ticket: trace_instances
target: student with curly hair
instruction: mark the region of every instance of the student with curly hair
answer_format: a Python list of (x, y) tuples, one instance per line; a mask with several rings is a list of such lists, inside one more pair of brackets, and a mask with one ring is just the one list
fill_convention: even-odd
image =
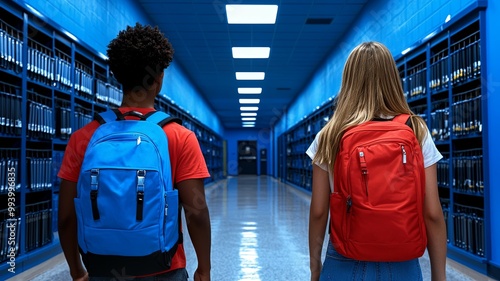
[[(421, 117), (412, 113), (406, 101), (398, 71), (391, 53), (383, 44), (376, 42), (365, 42), (355, 47), (348, 57), (344, 67), (340, 90), (335, 100), (335, 110), (333, 116), (317, 136), (306, 152), (313, 162), (312, 191), (309, 221), (309, 242), (311, 281), (346, 280), (423, 280), (418, 258), (427, 247), (433, 281), (446, 281), (445, 271), (447, 246), (445, 222), (438, 195), (436, 163), (442, 158), (431, 137), (425, 122)], [(385, 130), (400, 121), (407, 124), (397, 125), (399, 138), (412, 139), (412, 159), (407, 159), (403, 145), (401, 158), (379, 160), (376, 156), (388, 154), (390, 138), (377, 139), (378, 131), (366, 125), (375, 125), (378, 130)], [(375, 223), (368, 224), (380, 218), (398, 218), (399, 213), (407, 214), (405, 209), (392, 208), (411, 201), (411, 218), (393, 219), (385, 225), (397, 226), (398, 230), (406, 244), (398, 248), (389, 248), (393, 234)], [(349, 141), (357, 143), (353, 131), (358, 132), (361, 127), (365, 136), (371, 135), (374, 139), (352, 149), (341, 149), (350, 146)], [(321, 254), (328, 222), (331, 230), (325, 261), (322, 265)], [(374, 165), (383, 169), (390, 171), (404, 167), (413, 171), (399, 169), (392, 182), (380, 170), (373, 171)], [(422, 201), (412, 199), (405, 202), (396, 201), (406, 192), (403, 198), (418, 198), (424, 192)], [(417, 182), (418, 192), (400, 187), (411, 186), (408, 181)], [(416, 232), (420, 239), (407, 242)], [(353, 166), (341, 166), (337, 170), (337, 163), (349, 163)], [(416, 217), (414, 224), (401, 223)], [(363, 216), (363, 222), (353, 226)], [(418, 251), (412, 251), (414, 245), (418, 245)], [(344, 140), (346, 132), (352, 137)], [(374, 183), (373, 178), (383, 178)], [(405, 165), (408, 161), (416, 166)], [(352, 194), (345, 194), (349, 188)], [(350, 163), (345, 159), (354, 159)], [(356, 195), (353, 190), (360, 190)], [(409, 172), (416, 177), (411, 178)], [(361, 138), (361, 132), (356, 137)]]
[[(173, 49), (171, 45), (157, 27), (145, 26), (138, 23), (133, 27), (128, 26), (125, 30), (119, 32), (118, 36), (109, 43), (107, 52), (111, 71), (123, 88), (123, 103), (118, 109), (121, 113), (134, 111), (144, 115), (154, 111), (155, 98), (161, 90), (165, 70), (172, 61)], [(197, 256), (198, 266), (194, 274), (194, 280), (201, 281), (210, 280), (211, 263), (210, 259), (211, 243), (211, 229), (209, 212), (206, 204), (203, 179), (210, 176), (196, 136), (193, 132), (172, 121), (162, 128), (167, 135), (173, 185), (178, 191), (180, 202), (185, 212), (188, 231)], [(60, 241), (73, 280), (187, 280), (186, 258), (182, 241), (177, 247), (169, 268), (143, 276), (130, 276), (115, 269), (116, 277), (94, 276), (92, 272), (87, 273), (80, 255), (77, 234), (77, 220), (74, 199), (77, 195), (77, 184), (85, 153), (90, 140), (99, 125), (98, 121), (93, 121), (72, 135), (66, 148), (62, 165), (58, 175), (61, 179), (59, 202), (58, 226)], [(110, 273), (114, 269), (109, 267)], [(127, 119), (136, 117), (128, 116)], [(123, 245), (124, 249), (129, 245)]]

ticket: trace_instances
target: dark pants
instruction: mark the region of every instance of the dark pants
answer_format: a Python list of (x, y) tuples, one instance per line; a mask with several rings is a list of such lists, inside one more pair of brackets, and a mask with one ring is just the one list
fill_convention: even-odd
[(166, 273), (154, 276), (142, 278), (124, 277), (120, 276), (112, 277), (96, 277), (90, 276), (88, 281), (145, 281), (188, 281), (188, 274), (186, 269), (178, 269)]

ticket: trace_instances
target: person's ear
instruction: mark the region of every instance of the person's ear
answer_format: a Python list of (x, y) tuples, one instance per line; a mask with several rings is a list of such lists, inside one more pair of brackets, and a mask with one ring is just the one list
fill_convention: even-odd
[(155, 80), (156, 83), (155, 83), (157, 87), (156, 91), (158, 94), (161, 90), (163, 82), (164, 75), (164, 71), (162, 71), (161, 74), (156, 77)]
[(156, 80), (158, 81), (155, 81), (161, 84), (163, 80), (164, 76), (164, 71), (162, 71), (160, 75), (157, 76)]

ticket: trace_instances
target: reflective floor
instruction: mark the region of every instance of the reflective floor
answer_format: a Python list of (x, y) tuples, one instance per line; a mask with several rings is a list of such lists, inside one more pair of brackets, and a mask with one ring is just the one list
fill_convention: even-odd
[[(212, 281), (235, 281), (240, 280), (265, 281), (284, 280), (288, 281), (309, 280), (309, 264), (307, 238), (308, 234), (308, 219), (310, 195), (268, 176), (241, 176), (229, 178), (209, 186), (206, 193), (209, 206), (212, 225)], [(46, 263), (9, 280), (46, 280), (55, 281), (70, 280), (67, 267), (61, 254)], [(492, 280), (450, 260), (447, 270), (448, 281), (463, 280)], [(185, 243), (189, 275), (193, 274), (197, 264), (195, 254), (189, 236), (185, 232)], [(425, 280), (430, 280), (429, 261), (425, 254), (420, 260)]]
[(212, 224), (213, 258), (213, 280), (306, 280), (309, 272), (307, 237), (308, 206), (307, 197), (269, 177), (244, 176), (229, 179), (209, 194), (208, 199)]

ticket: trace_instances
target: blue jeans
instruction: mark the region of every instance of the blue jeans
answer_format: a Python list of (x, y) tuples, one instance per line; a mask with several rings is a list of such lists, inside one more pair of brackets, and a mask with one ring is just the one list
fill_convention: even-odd
[(178, 269), (166, 273), (154, 276), (142, 278), (134, 278), (118, 276), (114, 277), (89, 277), (89, 281), (145, 281), (188, 281), (188, 274), (186, 269)]
[(343, 281), (397, 281), (401, 280), (408, 281), (422, 281), (423, 279), (419, 261), (418, 259), (402, 262), (367, 262), (354, 260), (343, 256), (336, 252), (330, 242), (329, 242), (325, 259), (320, 277), (320, 281), (342, 280)]

